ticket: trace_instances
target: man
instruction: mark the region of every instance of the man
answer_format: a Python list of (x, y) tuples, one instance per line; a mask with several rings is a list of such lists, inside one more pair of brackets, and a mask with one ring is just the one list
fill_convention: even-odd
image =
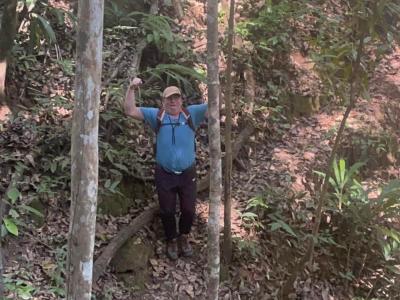
[[(138, 120), (143, 120), (151, 126), (156, 133), (156, 154), (155, 181), (160, 207), (160, 214), (167, 241), (167, 256), (173, 260), (178, 259), (178, 241), (181, 247), (181, 255), (186, 256), (191, 256), (193, 251), (188, 238), (193, 222), (195, 214), (196, 190), (195, 145), (195, 130), (205, 118), (207, 110), (207, 104), (193, 105), (187, 107), (186, 109), (182, 107), (182, 93), (178, 87), (170, 86), (163, 91), (162, 100), (162, 108), (137, 107), (135, 101), (135, 91), (142, 82), (140, 78), (134, 78), (131, 82), (125, 96), (124, 109), (126, 114)], [(179, 222), (179, 232), (177, 232), (175, 215), (177, 195), (179, 197), (181, 214)]]

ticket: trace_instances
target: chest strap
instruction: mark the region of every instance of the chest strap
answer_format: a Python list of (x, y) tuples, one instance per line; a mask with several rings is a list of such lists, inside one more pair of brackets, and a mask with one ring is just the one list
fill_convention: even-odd
[[(157, 124), (155, 130), (156, 135), (157, 135), (161, 127), (161, 126), (170, 125), (174, 125), (174, 123), (162, 123), (163, 118), (164, 120), (165, 114), (165, 110), (161, 108), (158, 112), (157, 115)], [(185, 119), (186, 124), (195, 132), (195, 129), (192, 118), (189, 111), (185, 108), (182, 108), (181, 111)]]

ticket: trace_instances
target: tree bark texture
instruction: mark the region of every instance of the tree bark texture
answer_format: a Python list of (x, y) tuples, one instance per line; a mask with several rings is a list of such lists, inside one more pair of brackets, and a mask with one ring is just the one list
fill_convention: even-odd
[(101, 88), (103, 18), (104, 4), (103, 0), (80, 0), (78, 6), (77, 52), (76, 63), (75, 92), (75, 105), (73, 115), (73, 121), (71, 141), (71, 203), (67, 271), (67, 299), (80, 300), (91, 300), (91, 295), (96, 214), (97, 204), (98, 178), (98, 132), (99, 104)]
[[(3, 242), (1, 238), (0, 239), (0, 299), (4, 299), (4, 295), (5, 289), (4, 290), (3, 271)], [(4, 209), (5, 203), (1, 197), (0, 199), (0, 225), (1, 227), (3, 223), (4, 213)], [(0, 192), (3, 193), (3, 191), (0, 185)], [(4, 194), (6, 194), (6, 191), (4, 191)]]
[(219, 207), (222, 191), (221, 150), (220, 127), (219, 96), (219, 78), (218, 55), (218, 0), (208, 0), (207, 25), (207, 69), (208, 91), (208, 121), (210, 164), (210, 179), (209, 206), (208, 229), (208, 263), (209, 275), (207, 284), (208, 286), (208, 299), (218, 299), (220, 265), (219, 232)]
[(17, 14), (16, 10), (17, 4), (17, 0), (6, 0), (3, 7), (2, 18), (1, 17), (0, 28), (0, 104), (6, 103), (5, 98), (5, 84), (7, 64), (7, 58), (9, 55), (13, 46), (13, 42), (16, 34), (17, 18)]
[(223, 256), (224, 261), (226, 264), (230, 264), (232, 256), (232, 245), (231, 222), (231, 211), (232, 207), (231, 190), (232, 162), (232, 141), (231, 141), (232, 125), (232, 66), (234, 26), (234, 9), (235, 1), (231, 0), (230, 3), (228, 27), (227, 60), (226, 76), (227, 80), (225, 97), (226, 96), (225, 104), (226, 110), (225, 135), (225, 160), (224, 193), (224, 233)]

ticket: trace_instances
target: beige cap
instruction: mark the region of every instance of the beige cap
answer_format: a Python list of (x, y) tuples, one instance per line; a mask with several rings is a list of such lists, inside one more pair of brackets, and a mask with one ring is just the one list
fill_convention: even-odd
[(181, 92), (179, 88), (175, 86), (170, 86), (166, 88), (163, 92), (163, 98), (167, 98), (171, 96), (172, 95), (176, 94), (181, 95)]

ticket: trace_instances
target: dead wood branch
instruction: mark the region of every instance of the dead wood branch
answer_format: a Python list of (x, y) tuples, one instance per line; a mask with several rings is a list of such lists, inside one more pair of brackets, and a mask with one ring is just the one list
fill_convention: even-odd
[(126, 241), (143, 227), (149, 223), (153, 220), (155, 215), (158, 211), (158, 206), (155, 206), (148, 209), (143, 212), (137, 217), (128, 225), (117, 234), (105, 248), (95, 262), (93, 270), (93, 282), (96, 282), (98, 279), (104, 272), (106, 268), (118, 250)]

